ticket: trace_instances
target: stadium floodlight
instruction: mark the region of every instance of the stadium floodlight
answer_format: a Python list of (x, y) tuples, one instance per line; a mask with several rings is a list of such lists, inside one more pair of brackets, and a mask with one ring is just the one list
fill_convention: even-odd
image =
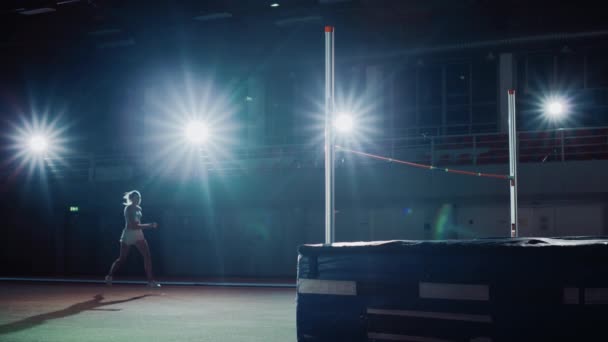
[(204, 144), (209, 138), (209, 130), (208, 126), (204, 122), (198, 121), (193, 121), (188, 123), (185, 129), (185, 135), (187, 140), (191, 143), (197, 145)]
[(351, 132), (354, 128), (354, 121), (352, 115), (351, 115), (347, 113), (341, 113), (336, 116), (335, 122), (334, 124), (337, 131), (341, 133), (347, 133)]
[(560, 98), (555, 97), (548, 99), (544, 102), (544, 112), (547, 117), (554, 120), (558, 120), (562, 118), (567, 113), (568, 107), (567, 102)]
[(28, 145), (29, 149), (32, 153), (39, 154), (45, 153), (49, 147), (48, 139), (45, 136), (41, 135), (34, 135), (29, 138), (29, 140)]

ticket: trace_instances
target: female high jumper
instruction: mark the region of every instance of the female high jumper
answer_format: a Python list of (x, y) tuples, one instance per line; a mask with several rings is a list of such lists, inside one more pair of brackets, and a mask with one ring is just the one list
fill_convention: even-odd
[(162, 286), (153, 279), (152, 264), (149, 247), (143, 233), (143, 229), (157, 228), (157, 223), (149, 223), (141, 224), (142, 210), (140, 206), (141, 200), (141, 194), (136, 190), (125, 193), (124, 198), (124, 209), (125, 225), (120, 240), (120, 255), (113, 263), (108, 274), (105, 278), (106, 284), (111, 285), (114, 274), (126, 259), (129, 253), (131, 245), (135, 245), (144, 259), (144, 266), (148, 282), (147, 287), (158, 288)]

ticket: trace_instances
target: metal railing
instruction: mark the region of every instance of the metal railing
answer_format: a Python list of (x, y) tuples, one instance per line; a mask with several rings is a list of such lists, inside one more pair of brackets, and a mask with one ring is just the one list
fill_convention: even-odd
[[(349, 148), (396, 159), (439, 166), (504, 164), (508, 163), (508, 137), (506, 133), (475, 134), (440, 136), (424, 136), (408, 137), (371, 141), (364, 146), (350, 145)], [(519, 162), (524, 163), (565, 162), (579, 160), (608, 160), (608, 127), (597, 127), (540, 131), (527, 131), (518, 133)], [(220, 160), (201, 153), (201, 163), (196, 164), (210, 172), (224, 172), (244, 170), (270, 170), (302, 168), (324, 168), (322, 146), (302, 145), (272, 145), (269, 146), (243, 147), (234, 149)], [(145, 174), (150, 167), (150, 160), (145, 153), (131, 154), (77, 154), (65, 156), (58, 160), (46, 159), (45, 164), (48, 172), (58, 178), (88, 180), (102, 180), (125, 179), (140, 174)], [(371, 165), (383, 162), (337, 151), (336, 167), (342, 167), (349, 164)], [(3, 174), (11, 174), (11, 169), (5, 169)]]

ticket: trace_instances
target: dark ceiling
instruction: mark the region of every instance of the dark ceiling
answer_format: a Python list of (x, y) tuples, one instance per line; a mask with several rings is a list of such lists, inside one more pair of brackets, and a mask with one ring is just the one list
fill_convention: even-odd
[(137, 50), (141, 54), (160, 53), (178, 50), (202, 51), (218, 58), (255, 58), (262, 52), (270, 52), (291, 58), (303, 56), (323, 48), (323, 25), (336, 25), (336, 38), (345, 53), (356, 54), (361, 52), (395, 50), (414, 47), (424, 47), (544, 34), (582, 32), (607, 29), (608, 25), (604, 18), (601, 3), (581, 1), (555, 1), (437, 0), (275, 0), (281, 6), (271, 7), (272, 0), (221, 0), (201, 1), (187, 0), (139, 1), (117, 0), (11, 0), (0, 2), (0, 50), (2, 56), (19, 60), (23, 57), (61, 55), (77, 58), (92, 51), (109, 51)]

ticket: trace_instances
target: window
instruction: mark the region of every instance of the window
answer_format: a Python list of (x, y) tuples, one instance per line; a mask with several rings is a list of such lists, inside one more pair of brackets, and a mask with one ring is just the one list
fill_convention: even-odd
[(582, 89), (584, 85), (584, 56), (571, 53), (566, 53), (558, 56), (557, 66), (558, 70), (556, 84), (559, 89), (564, 91), (571, 90)]
[(429, 107), (433, 106), (441, 107), (442, 103), (442, 69), (438, 66), (431, 66), (427, 67), (421, 67), (418, 71), (418, 84), (419, 90), (418, 95), (418, 99), (420, 107)]
[(292, 136), (293, 123), (294, 83), (293, 74), (287, 73), (283, 73), (276, 76), (267, 78), (266, 111), (265, 122), (266, 126), (265, 129), (266, 141), (270, 143), (287, 143), (286, 138)]
[(590, 88), (601, 88), (608, 87), (608, 52), (597, 50), (599, 51), (594, 51), (587, 56), (587, 86)]
[(441, 111), (440, 106), (436, 108), (425, 108), (420, 110), (419, 126), (429, 127), (430, 126), (439, 126), (442, 124), (441, 115)]
[(534, 55), (528, 57), (527, 74), (529, 89), (534, 92), (538, 91), (541, 92), (545, 92), (552, 88), (553, 78), (554, 58), (550, 55)]
[(471, 79), (470, 75), (469, 64), (450, 64), (446, 66), (446, 106), (463, 105), (467, 105), (470, 101), (470, 85)]
[(490, 105), (474, 105), (472, 109), (473, 115), (473, 123), (486, 123), (496, 121), (497, 117), (497, 104), (492, 104)]
[[(440, 126), (442, 123), (442, 68), (439, 66), (430, 66), (428, 67), (422, 67), (418, 69), (418, 75), (417, 79), (418, 89), (418, 94), (417, 98), (418, 104), (418, 127), (425, 127)], [(428, 134), (438, 134), (437, 129), (432, 132)]]
[(416, 124), (416, 69), (412, 68), (406, 68), (398, 73), (393, 83), (394, 89), (393, 107), (394, 109), (394, 125), (397, 132), (401, 129), (417, 125)]
[(472, 85), (472, 99), (473, 103), (495, 103), (497, 99), (498, 79), (498, 70), (496, 61), (491, 61), (481, 60), (483, 61), (474, 62), (472, 66), (472, 73), (471, 77)]
[(470, 118), (470, 106), (466, 105), (464, 106), (457, 106), (448, 108), (446, 112), (447, 118), (447, 125), (456, 125), (469, 124)]
[(298, 72), (296, 75), (297, 82), (294, 83), (294, 90), (293, 129), (294, 143), (307, 143), (310, 135), (313, 135), (316, 128), (314, 123), (324, 119), (325, 111), (325, 103), (319, 101), (325, 98), (324, 74), (315, 70), (307, 70), (305, 69)]

